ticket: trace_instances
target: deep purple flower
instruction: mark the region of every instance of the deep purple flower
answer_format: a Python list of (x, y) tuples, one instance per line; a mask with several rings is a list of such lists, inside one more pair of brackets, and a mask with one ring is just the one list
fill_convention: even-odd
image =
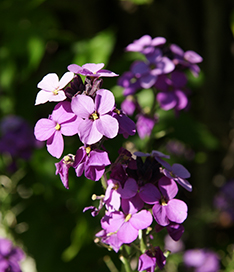
[(17, 159), (29, 160), (34, 149), (40, 147), (41, 143), (35, 139), (33, 132), (33, 127), (30, 126), (27, 121), (22, 118), (18, 116), (12, 115), (8, 115), (0, 120), (0, 153), (7, 154), (11, 156), (11, 162), (7, 169), (13, 172), (17, 170), (17, 166), (16, 165)]
[(75, 156), (71, 154), (67, 154), (69, 155), (64, 156), (62, 160), (60, 162), (56, 163), (55, 162), (56, 170), (56, 175), (60, 174), (59, 175), (61, 180), (63, 184), (66, 189), (69, 189), (69, 180), (68, 176), (69, 172), (69, 168), (73, 166), (75, 158)]
[(0, 238), (0, 272), (21, 272), (20, 265), (19, 267), (19, 262), (25, 257), (24, 253), (20, 248), (16, 247), (14, 247), (11, 241), (7, 239), (3, 238)]
[(184, 73), (176, 70), (171, 73), (170, 78), (165, 75), (160, 75), (157, 80), (155, 84), (156, 89), (160, 90), (159, 91), (156, 98), (159, 103), (160, 107), (165, 110), (169, 110), (173, 108), (174, 108), (178, 111), (179, 111), (186, 108), (188, 104), (187, 92), (188, 92), (185, 86), (187, 82), (187, 79)]
[(163, 37), (157, 37), (153, 39), (148, 35), (145, 35), (140, 38), (141, 39), (135, 40), (134, 41), (134, 42), (130, 44), (126, 47), (126, 51), (140, 52), (144, 54), (148, 54), (153, 52), (155, 47), (163, 45), (166, 43), (166, 39)]
[(118, 133), (123, 135), (124, 138), (128, 138), (129, 135), (132, 136), (136, 133), (136, 125), (122, 110), (114, 109), (112, 112), (112, 116), (117, 119), (117, 120), (119, 124), (119, 129)]
[(131, 68), (131, 72), (135, 75), (136, 78), (139, 78), (140, 83), (141, 87), (146, 89), (150, 88), (155, 84), (157, 79), (159, 75), (164, 74), (170, 73), (174, 70), (175, 66), (172, 61), (168, 58), (162, 55), (162, 53), (160, 49), (155, 49), (152, 53), (147, 55), (147, 60), (145, 61), (135, 61), (132, 66)]
[(62, 101), (66, 99), (66, 96), (63, 90), (64, 87), (73, 79), (74, 75), (74, 73), (70, 72), (66, 72), (60, 80), (59, 79), (56, 73), (50, 73), (45, 76), (38, 84), (37, 87), (41, 89), (38, 93), (36, 99), (35, 105), (42, 104), (48, 101), (55, 101), (57, 102)]
[(113, 93), (105, 89), (101, 89), (96, 92), (95, 102), (91, 97), (84, 95), (78, 95), (73, 98), (71, 104), (72, 109), (75, 114), (81, 118), (81, 121), (78, 128), (78, 133), (81, 140), (84, 144), (90, 145), (96, 143), (104, 136), (108, 138), (114, 138), (118, 134), (119, 126), (118, 121), (108, 113), (114, 108), (115, 103), (115, 99)]
[(69, 71), (74, 73), (76, 74), (80, 74), (85, 76), (96, 77), (112, 77), (119, 76), (116, 74), (108, 70), (102, 69), (104, 67), (104, 63), (94, 64), (96, 63), (87, 63), (81, 66), (74, 64), (72, 64), (67, 67)]
[(108, 232), (106, 233), (111, 233), (116, 232), (118, 239), (124, 243), (130, 243), (134, 241), (138, 236), (139, 230), (144, 229), (150, 226), (152, 222), (152, 216), (150, 212), (146, 210), (140, 210), (138, 213), (137, 211), (142, 208), (142, 202), (138, 202), (138, 199), (131, 200), (123, 199), (122, 202), (122, 208), (123, 212), (119, 211), (111, 212), (107, 212), (101, 221), (102, 228)]
[(85, 177), (92, 180), (96, 181), (100, 179), (104, 173), (105, 172), (105, 168), (106, 166), (111, 164), (110, 160), (109, 160), (107, 152), (101, 150), (95, 149), (93, 149), (89, 146), (86, 147), (82, 146), (77, 150), (74, 163), (73, 166), (75, 169), (77, 176), (80, 177), (84, 171), (84, 173)]
[(118, 85), (124, 88), (123, 93), (124, 96), (135, 94), (137, 90), (141, 88), (140, 81), (131, 70), (134, 64), (135, 63), (133, 63), (130, 69), (130, 71), (125, 72), (119, 77), (118, 81)]
[(184, 259), (184, 263), (187, 267), (191, 267), (195, 268), (194, 272), (218, 272), (220, 268), (219, 258), (217, 254), (214, 252), (210, 250), (204, 249), (190, 249), (185, 252), (183, 258)]
[(136, 125), (137, 131), (139, 135), (140, 138), (143, 139), (146, 137), (150, 137), (150, 136), (155, 124), (157, 123), (158, 119), (156, 116), (154, 117), (153, 118), (145, 114), (139, 114), (136, 116), (137, 120)]
[(184, 232), (184, 228), (182, 224), (174, 223), (175, 222), (170, 222), (170, 224), (166, 226), (162, 226), (161, 226), (157, 224), (155, 227), (155, 231), (157, 232), (161, 231), (164, 227), (166, 227), (167, 230), (169, 235), (174, 241), (178, 241), (180, 239)]
[(138, 271), (142, 271), (153, 272), (155, 271), (156, 264), (162, 270), (166, 263), (166, 258), (163, 253), (159, 247), (155, 247), (147, 251), (139, 257), (138, 270)]
[(163, 171), (163, 172), (165, 175), (167, 177), (174, 180), (175, 181), (183, 187), (190, 192), (192, 191), (192, 186), (187, 180), (190, 176), (190, 174), (186, 168), (180, 164), (175, 163), (170, 167), (166, 167)]
[(57, 104), (48, 119), (44, 118), (40, 119), (36, 124), (34, 129), (34, 133), (37, 140), (42, 141), (48, 141), (46, 142), (48, 152), (53, 156), (57, 158), (60, 158), (63, 152), (64, 147), (64, 143), (62, 135), (71, 136), (77, 134), (78, 128), (79, 120), (76, 115), (72, 111), (70, 102), (66, 101)]

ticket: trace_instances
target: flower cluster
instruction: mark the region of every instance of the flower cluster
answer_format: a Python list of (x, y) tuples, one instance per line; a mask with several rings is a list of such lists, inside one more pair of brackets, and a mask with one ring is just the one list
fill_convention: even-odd
[(179, 111), (189, 108), (189, 101), (188, 97), (191, 91), (187, 88), (187, 78), (185, 72), (189, 69), (196, 78), (200, 71), (198, 63), (202, 62), (202, 57), (195, 52), (190, 50), (185, 52), (178, 46), (174, 44), (167, 45), (165, 38), (161, 37), (152, 38), (148, 35), (145, 35), (131, 44), (126, 47), (126, 51), (131, 52), (138, 52), (143, 55), (144, 60), (137, 60), (131, 64), (130, 71), (125, 72), (119, 79), (117, 84), (123, 87), (123, 95), (126, 97), (121, 106), (122, 110), (129, 115), (131, 115), (136, 112), (137, 125), (137, 130), (140, 138), (145, 138), (146, 136), (150, 136), (152, 129), (157, 122), (158, 118), (154, 109), (150, 112), (142, 108), (138, 102), (136, 94), (139, 91), (143, 89), (152, 89), (159, 107), (165, 111), (173, 109), (177, 115)]
[[(112, 77), (118, 75), (114, 73), (103, 69), (104, 64), (97, 64), (89, 63), (82, 66), (72, 64), (67, 67), (69, 71), (64, 74), (60, 80), (56, 74), (52, 73), (45, 76), (37, 85), (40, 90), (37, 95), (35, 105), (41, 104), (50, 101), (58, 102), (54, 108), (53, 112), (46, 118), (39, 119), (35, 126), (34, 131), (36, 139), (40, 141), (46, 141), (47, 150), (54, 157), (59, 158), (62, 156), (64, 148), (64, 141), (63, 136), (70, 136), (77, 135), (83, 144), (78, 149), (75, 155), (71, 154), (65, 155), (60, 162), (56, 163), (56, 174), (59, 174), (64, 186), (69, 189), (68, 178), (68, 168), (73, 167), (78, 177), (82, 175), (83, 171), (86, 177), (95, 181), (99, 180), (105, 171), (105, 167), (111, 163), (105, 150), (103, 144), (105, 139), (111, 139), (117, 136), (117, 134), (123, 134), (124, 138), (135, 134), (135, 123), (119, 110), (115, 107), (115, 98), (111, 91), (101, 88), (102, 82), (101, 76)], [(84, 83), (79, 75), (87, 76)]]
[(28, 160), (30, 159), (32, 152), (36, 147), (39, 147), (39, 142), (37, 142), (33, 136), (33, 129), (23, 118), (14, 115), (10, 115), (5, 117), (0, 120), (0, 154), (6, 155), (11, 158), (8, 166), (7, 164), (8, 171), (14, 172), (18, 169), (17, 165), (18, 159)]
[[(96, 241), (105, 246), (117, 252), (127, 245), (135, 244), (139, 249), (141, 253), (138, 264), (138, 271), (155, 271), (156, 264), (161, 270), (166, 262), (166, 256), (158, 245), (153, 245), (153, 236), (165, 228), (172, 239), (177, 242), (181, 237), (184, 231), (183, 223), (187, 217), (188, 208), (185, 202), (177, 198), (178, 184), (191, 193), (192, 187), (187, 179), (191, 176), (188, 170), (178, 163), (171, 165), (165, 160), (171, 157), (153, 149), (150, 154), (138, 151), (133, 154), (123, 147), (119, 149), (119, 154), (114, 163), (109, 160), (108, 153), (104, 146), (105, 141), (112, 139), (121, 133), (124, 138), (135, 134), (137, 128), (141, 138), (150, 134), (157, 119), (156, 115), (150, 116), (143, 113), (136, 100), (127, 100), (139, 89), (163, 86), (156, 98), (163, 109), (175, 108), (179, 110), (187, 106), (185, 87), (186, 80), (182, 71), (185, 67), (190, 69), (193, 73), (198, 73), (199, 67), (195, 64), (201, 61), (201, 57), (191, 51), (183, 52), (175, 46), (171, 46), (170, 51), (164, 47), (166, 40), (162, 38), (151, 39), (148, 35), (143, 37), (127, 47), (127, 51), (137, 51), (143, 53), (146, 57), (146, 61), (138, 61), (133, 64), (130, 72), (125, 73), (119, 80), (119, 84), (125, 88), (124, 93), (127, 97), (122, 106), (122, 110), (116, 108), (114, 94), (109, 90), (102, 88), (102, 77), (114, 77), (118, 75), (103, 68), (104, 64), (87, 63), (82, 66), (72, 64), (68, 66), (68, 70), (60, 80), (56, 74), (47, 74), (38, 85), (40, 90), (36, 98), (36, 105), (50, 101), (58, 102), (49, 116), (38, 121), (35, 126), (34, 133), (37, 140), (46, 142), (47, 149), (50, 154), (58, 159), (62, 156), (64, 148), (63, 136), (78, 136), (83, 145), (79, 146), (75, 154), (66, 154), (56, 165), (56, 174), (60, 176), (65, 188), (69, 189), (69, 169), (73, 168), (79, 178), (83, 173), (86, 178), (97, 181), (102, 177), (103, 195), (98, 196), (94, 194), (92, 199), (100, 201), (98, 207), (94, 206), (85, 207), (83, 212), (90, 210), (92, 216), (97, 216), (101, 211), (106, 210), (101, 219), (101, 229), (96, 235)], [(137, 125), (127, 116), (135, 111), (137, 106), (140, 113), (138, 117)], [(80, 75), (84, 77), (83, 81)]]
[(23, 251), (19, 248), (18, 247), (14, 247), (11, 241), (7, 239), (3, 238), (0, 238), (0, 272), (8, 272), (6, 271), (13, 272), (21, 272), (20, 265), (19, 267), (19, 262), (24, 259), (25, 256)]

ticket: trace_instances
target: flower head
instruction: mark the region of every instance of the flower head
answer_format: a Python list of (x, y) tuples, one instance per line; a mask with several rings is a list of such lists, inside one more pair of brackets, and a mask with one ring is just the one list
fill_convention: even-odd
[(66, 96), (63, 90), (64, 87), (73, 79), (74, 75), (74, 73), (70, 72), (66, 72), (59, 81), (58, 75), (54, 73), (50, 73), (45, 76), (38, 84), (37, 87), (41, 89), (38, 93), (36, 99), (35, 105), (42, 104), (48, 101), (55, 101), (57, 102), (62, 101), (66, 99)]
[(60, 158), (62, 154), (64, 147), (64, 143), (62, 135), (71, 136), (77, 134), (79, 119), (71, 110), (70, 102), (64, 101), (56, 105), (52, 113), (48, 119), (44, 118), (40, 119), (36, 124), (34, 129), (34, 133), (37, 140), (42, 141), (47, 141), (47, 149), (50, 154), (56, 158)]
[(96, 143), (104, 136), (108, 138), (113, 138), (118, 135), (119, 126), (118, 121), (108, 113), (113, 109), (115, 102), (114, 95), (109, 90), (101, 89), (96, 92), (95, 102), (91, 97), (84, 95), (78, 95), (73, 98), (71, 104), (72, 109), (75, 114), (81, 118), (81, 120), (78, 129), (78, 133), (81, 140), (84, 144), (90, 145)]

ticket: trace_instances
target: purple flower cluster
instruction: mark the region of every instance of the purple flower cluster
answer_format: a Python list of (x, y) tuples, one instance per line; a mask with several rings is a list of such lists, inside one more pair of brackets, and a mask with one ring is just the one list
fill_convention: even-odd
[[(78, 177), (83, 173), (88, 178), (96, 181), (100, 179), (104, 172), (106, 166), (110, 164), (107, 152), (103, 148), (103, 143), (105, 139), (111, 139), (122, 133), (126, 139), (129, 135), (135, 135), (135, 123), (130, 119), (121, 111), (116, 108), (114, 96), (111, 91), (101, 88), (102, 82), (101, 76), (112, 77), (118, 75), (114, 73), (103, 69), (104, 63), (97, 64), (89, 63), (82, 66), (72, 64), (67, 67), (69, 71), (64, 74), (60, 80), (56, 74), (52, 73), (45, 76), (38, 84), (39, 91), (37, 95), (35, 105), (41, 104), (50, 101), (58, 102), (54, 108), (53, 112), (46, 118), (39, 119), (35, 126), (34, 131), (36, 139), (40, 141), (46, 141), (47, 150), (53, 157), (60, 158), (64, 150), (64, 141), (63, 136), (70, 136), (77, 135), (84, 146), (79, 147), (75, 155), (71, 154), (65, 155), (59, 163), (56, 163), (56, 174), (59, 174), (62, 181), (65, 187), (69, 189), (68, 178), (68, 169), (73, 166)], [(83, 84), (80, 75), (87, 76)]]
[[(84, 211), (91, 209), (93, 216), (96, 216), (103, 207), (107, 208), (105, 214), (101, 220), (102, 230), (96, 234), (102, 243), (106, 244), (111, 247), (117, 253), (123, 244), (130, 244), (137, 240), (139, 234), (139, 230), (147, 230), (152, 224), (156, 223), (155, 233), (166, 227), (169, 235), (174, 241), (178, 241), (181, 237), (184, 231), (182, 224), (187, 217), (187, 205), (183, 201), (176, 198), (178, 187), (176, 182), (183, 186), (187, 190), (191, 191), (192, 187), (186, 179), (190, 176), (189, 172), (181, 165), (178, 164), (170, 166), (164, 159), (169, 157), (157, 151), (153, 151), (150, 155), (139, 152), (135, 152), (136, 158), (134, 159), (131, 153), (122, 148), (119, 152), (119, 156), (116, 161), (111, 167), (110, 179), (107, 180), (107, 187), (104, 196), (96, 197), (100, 202), (98, 209), (93, 206), (85, 208)], [(153, 271), (157, 263), (160, 269), (165, 265), (166, 259), (159, 247), (150, 246), (140, 257), (138, 271)], [(141, 159), (144, 155), (145, 160)]]
[(19, 262), (24, 259), (24, 253), (20, 248), (13, 246), (12, 242), (9, 240), (4, 238), (0, 238), (0, 272), (21, 272), (20, 265), (19, 267)]
[(8, 115), (0, 120), (0, 153), (11, 157), (11, 163), (7, 166), (9, 171), (14, 172), (18, 169), (17, 164), (18, 159), (29, 160), (34, 149), (39, 146), (33, 135), (33, 128), (22, 118), (18, 116), (12, 115)]
[(130, 44), (126, 47), (126, 51), (138, 52), (142, 54), (145, 60), (137, 60), (131, 64), (130, 71), (125, 72), (119, 79), (117, 84), (123, 87), (123, 93), (126, 98), (121, 107), (126, 114), (131, 115), (136, 111), (137, 129), (140, 139), (150, 135), (151, 132), (158, 119), (155, 115), (154, 111), (150, 113), (146, 112), (138, 103), (136, 93), (141, 90), (151, 88), (154, 92), (155, 98), (160, 108), (167, 111), (173, 109), (177, 115), (179, 111), (189, 108), (189, 102), (188, 98), (190, 91), (187, 87), (187, 78), (185, 72), (189, 69), (196, 78), (200, 71), (198, 63), (202, 62), (202, 57), (195, 52), (190, 50), (185, 52), (178, 46), (174, 44), (168, 45), (165, 38), (161, 37), (152, 38), (148, 35), (144, 35), (139, 39)]
[[(150, 153), (137, 152), (133, 154), (124, 148), (120, 148), (118, 157), (113, 164), (109, 159), (108, 154), (104, 146), (104, 142), (121, 134), (126, 138), (130, 135), (134, 135), (137, 127), (142, 139), (145, 135), (149, 136), (158, 116), (139, 113), (137, 125), (124, 113), (132, 114), (136, 107), (140, 108), (136, 100), (130, 100), (128, 96), (124, 103), (127, 110), (120, 110), (116, 108), (114, 94), (109, 90), (102, 88), (102, 77), (112, 77), (118, 75), (110, 71), (102, 69), (104, 64), (97, 64), (89, 63), (82, 66), (74, 64), (68, 65), (68, 70), (60, 80), (55, 74), (50, 74), (44, 77), (38, 85), (40, 89), (36, 99), (36, 105), (50, 101), (58, 102), (49, 117), (40, 119), (35, 125), (34, 134), (39, 141), (46, 141), (47, 150), (52, 156), (59, 158), (63, 155), (64, 143), (63, 137), (77, 135), (82, 143), (74, 154), (65, 155), (56, 165), (56, 174), (59, 175), (65, 188), (69, 189), (69, 170), (72, 166), (78, 178), (83, 174), (86, 178), (97, 181), (102, 177), (102, 184), (105, 192), (102, 196), (93, 195), (92, 199), (100, 201), (98, 207), (94, 206), (85, 207), (84, 211), (90, 210), (92, 216), (97, 216), (101, 210), (106, 210), (101, 220), (101, 230), (95, 235), (100, 243), (118, 252), (123, 245), (140, 244), (143, 235), (149, 240), (155, 234), (165, 228), (172, 239), (177, 242), (181, 237), (184, 231), (183, 223), (187, 217), (188, 208), (185, 202), (177, 198), (178, 184), (192, 192), (192, 187), (187, 179), (191, 176), (186, 168), (179, 164), (170, 165), (165, 159), (169, 159), (169, 156), (155, 150)], [(147, 61), (138, 61), (132, 67), (131, 71), (121, 78), (123, 84), (128, 89), (124, 92), (133, 95), (138, 88), (150, 88), (159, 82), (160, 78), (170, 73), (170, 79), (175, 85), (179, 82), (173, 82), (175, 74), (171, 76), (177, 65), (173, 59), (165, 55), (163, 49), (165, 38), (150, 39), (148, 35), (143, 38), (128, 46), (127, 50), (141, 52), (147, 56)], [(138, 266), (138, 271), (154, 271), (157, 265), (161, 270), (166, 262), (166, 258), (160, 247), (149, 242), (141, 250)], [(79, 75), (85, 76), (84, 83)], [(183, 66), (182, 59), (179, 65)], [(106, 172), (106, 166), (110, 166)], [(188, 64), (188, 60), (184, 61)]]

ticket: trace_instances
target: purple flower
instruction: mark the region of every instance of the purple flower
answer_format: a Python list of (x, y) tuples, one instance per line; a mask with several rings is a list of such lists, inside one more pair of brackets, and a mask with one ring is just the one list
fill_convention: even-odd
[(56, 170), (56, 175), (60, 174), (59, 175), (61, 180), (63, 184), (66, 189), (69, 189), (69, 181), (68, 176), (69, 168), (73, 166), (75, 158), (75, 156), (71, 154), (67, 154), (69, 155), (64, 156), (62, 160), (60, 162), (56, 163), (55, 162)]
[(122, 245), (124, 243), (118, 238), (117, 233), (113, 232), (114, 233), (108, 233), (104, 230), (101, 230), (95, 235), (96, 237), (101, 238), (102, 243), (104, 243), (110, 245), (113, 250), (117, 253)]
[(121, 103), (121, 108), (123, 111), (124, 112), (128, 115), (130, 115), (130, 116), (134, 114), (134, 112), (136, 109), (136, 102), (133, 100), (135, 100), (133, 96), (132, 95), (128, 95), (125, 100)]
[(163, 253), (159, 247), (155, 247), (147, 251), (139, 257), (138, 270), (138, 271), (142, 271), (153, 272), (155, 271), (156, 264), (162, 270), (166, 263), (166, 258)]
[(92, 180), (96, 181), (100, 179), (104, 173), (105, 172), (105, 168), (106, 166), (111, 164), (110, 160), (109, 160), (107, 152), (96, 149), (91, 149), (91, 147), (90, 146), (86, 147), (82, 146), (77, 150), (74, 163), (73, 166), (75, 169), (77, 176), (80, 177), (84, 171), (84, 173), (85, 177)]
[(165, 248), (171, 252), (172, 253), (176, 253), (182, 251), (184, 248), (184, 243), (180, 240), (181, 241), (176, 241), (173, 239), (172, 239), (170, 235), (166, 235), (165, 239), (164, 240), (165, 244)]
[(115, 102), (114, 96), (109, 90), (101, 89), (96, 92), (95, 102), (91, 97), (84, 95), (78, 95), (73, 98), (71, 104), (72, 109), (75, 114), (81, 118), (81, 120), (78, 129), (78, 133), (81, 140), (84, 144), (90, 145), (96, 143), (104, 136), (108, 138), (114, 138), (118, 134), (119, 126), (118, 121), (108, 113), (113, 109)]
[(57, 104), (48, 119), (44, 118), (40, 119), (36, 124), (34, 129), (34, 133), (37, 140), (42, 141), (47, 141), (47, 149), (50, 154), (56, 158), (60, 158), (63, 152), (64, 147), (64, 143), (62, 135), (69, 136), (75, 135), (77, 133), (78, 129), (79, 120), (75, 114), (71, 110), (71, 106), (69, 101), (65, 101)]
[(20, 248), (16, 247), (14, 247), (11, 241), (7, 239), (4, 238), (0, 238), (0, 272), (8, 272), (6, 271), (13, 272), (21, 272), (21, 270), (19, 264), (19, 263), (25, 256), (23, 252)]
[(144, 54), (148, 54), (153, 52), (155, 47), (160, 46), (166, 43), (166, 39), (163, 37), (157, 37), (153, 39), (148, 35), (145, 35), (140, 38), (141, 39), (135, 40), (134, 41), (134, 42), (130, 44), (126, 47), (126, 51), (140, 52)]
[(184, 263), (187, 267), (191, 267), (195, 268), (194, 272), (218, 272), (220, 268), (219, 258), (217, 254), (215, 252), (205, 249), (190, 249), (185, 252), (183, 257), (184, 261)]
[(131, 178), (128, 178), (124, 184), (123, 188), (121, 184), (119, 181), (113, 179), (109, 179), (107, 182), (108, 186), (105, 193), (105, 197), (104, 199), (107, 210), (112, 211), (119, 210), (121, 202), (121, 198), (127, 199), (131, 198), (135, 196), (138, 190), (138, 186), (135, 180)]
[(140, 138), (143, 139), (146, 137), (150, 137), (150, 136), (155, 124), (156, 124), (158, 120), (157, 117), (155, 117), (153, 118), (145, 114), (140, 114), (136, 116), (137, 120), (136, 127)]
[(128, 138), (129, 135), (133, 136), (136, 132), (136, 126), (134, 122), (124, 113), (121, 110), (115, 109), (112, 112), (112, 116), (117, 119), (117, 120), (119, 124), (119, 129), (118, 133), (123, 135), (124, 138)]
[(140, 194), (143, 201), (150, 204), (154, 204), (152, 209), (153, 215), (157, 223), (162, 226), (166, 226), (170, 224), (171, 221), (177, 223), (181, 224), (187, 217), (187, 205), (182, 201), (178, 199), (174, 199), (178, 191), (178, 188), (176, 184), (173, 180), (166, 177), (162, 177), (158, 182), (159, 191), (155, 186), (147, 185), (144, 186), (144, 192)]
[(157, 80), (155, 84), (155, 86), (159, 91), (156, 98), (159, 103), (160, 107), (165, 110), (169, 110), (173, 108), (174, 108), (178, 111), (179, 111), (186, 108), (188, 104), (187, 91), (185, 88), (186, 82), (187, 84), (187, 79), (183, 72), (179, 71), (173, 71), (170, 76), (170, 78), (169, 78), (165, 75), (160, 75)]
[(85, 76), (96, 77), (110, 77), (119, 76), (116, 74), (108, 70), (102, 69), (104, 67), (104, 63), (94, 64), (96, 63), (88, 63), (81, 66), (74, 64), (72, 64), (67, 67), (69, 71), (74, 73), (76, 74), (80, 74)]
[(183, 187), (190, 192), (192, 191), (192, 186), (186, 179), (190, 177), (190, 174), (186, 168), (180, 164), (175, 163), (170, 167), (165, 167), (167, 168), (163, 170), (163, 172), (165, 175), (167, 177), (174, 180), (175, 181)]
[(174, 44), (171, 44), (170, 49), (173, 55), (173, 63), (174, 61), (175, 65), (179, 65), (183, 68), (189, 68), (193, 74), (194, 76), (198, 76), (200, 69), (197, 63), (199, 63), (203, 61), (203, 58), (195, 52), (190, 50), (185, 52), (178, 46)]
[(56, 102), (65, 100), (66, 96), (63, 90), (64, 87), (73, 79), (74, 75), (75, 74), (71, 72), (67, 72), (62, 76), (63, 77), (59, 80), (58, 76), (54, 73), (50, 73), (45, 76), (38, 84), (37, 87), (41, 89), (38, 93), (36, 99), (35, 105), (42, 104), (48, 101), (56, 101)]
[(157, 79), (159, 75), (169, 73), (173, 71), (175, 67), (174, 63), (168, 58), (163, 56), (161, 50), (159, 49), (155, 49), (152, 53), (147, 55), (147, 61), (135, 61), (132, 66), (131, 69), (132, 73), (134, 74), (136, 78), (139, 78), (140, 83), (141, 87), (146, 89), (150, 88), (155, 84)]
[(0, 120), (0, 153), (7, 154), (11, 156), (11, 161), (8, 167), (9, 171), (13, 172), (17, 170), (17, 164), (16, 166), (17, 159), (29, 160), (34, 149), (40, 147), (41, 142), (37, 141), (34, 136), (33, 132), (33, 128), (28, 124), (26, 120), (18, 116), (13, 115), (9, 115)]
[[(118, 85), (124, 88), (123, 93), (124, 96), (131, 95), (131, 94), (135, 94), (136, 91), (141, 88), (140, 81), (140, 80), (136, 78), (135, 74), (131, 71), (127, 71), (122, 74), (118, 80)], [(133, 62), (133, 65), (131, 66), (131, 70), (134, 64)]]
[(134, 199), (133, 201), (124, 199), (122, 201), (122, 206), (123, 212), (119, 211), (111, 212), (107, 212), (105, 216), (101, 219), (102, 228), (108, 232), (106, 233), (117, 233), (117, 238), (124, 243), (130, 243), (134, 241), (138, 236), (139, 230), (144, 229), (150, 226), (152, 222), (152, 216), (150, 212), (146, 210), (142, 210), (138, 212), (139, 208), (142, 208), (141, 201), (139, 204), (138, 199)]

